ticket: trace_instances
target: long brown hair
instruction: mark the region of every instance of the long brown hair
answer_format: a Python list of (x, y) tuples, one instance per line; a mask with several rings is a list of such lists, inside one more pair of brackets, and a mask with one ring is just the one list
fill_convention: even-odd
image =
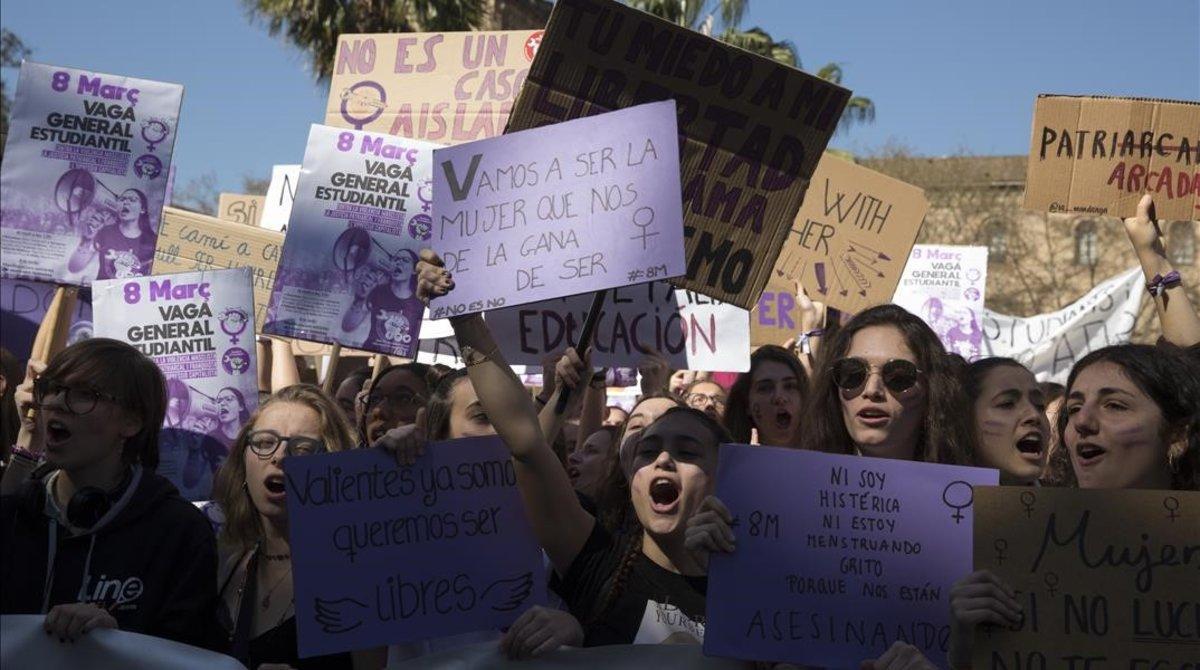
[(255, 546), (262, 538), (262, 528), (246, 487), (245, 453), (249, 435), (266, 409), (276, 404), (293, 403), (308, 407), (317, 413), (321, 438), (329, 452), (352, 449), (355, 444), (351, 427), (338, 405), (318, 387), (310, 384), (297, 384), (282, 389), (265, 400), (242, 427), (235, 440), (228, 456), (218, 473), (214, 485), (214, 497), (226, 518), (219, 538), (234, 550), (243, 551)]
[(738, 375), (729, 392), (723, 419), (725, 426), (737, 442), (748, 444), (751, 439), (751, 431), (755, 428), (749, 405), (754, 373), (765, 361), (778, 362), (788, 367), (796, 377), (801, 397), (801, 406), (805, 403), (809, 394), (809, 376), (796, 356), (782, 347), (775, 345), (766, 345), (755, 350), (751, 357), (750, 369)]
[(952, 365), (940, 340), (924, 321), (899, 306), (889, 304), (869, 308), (853, 317), (822, 350), (804, 415), (803, 448), (832, 453), (855, 454), (855, 447), (846, 428), (842, 413), (840, 392), (832, 376), (832, 363), (846, 356), (854, 336), (866, 328), (884, 326), (898, 330), (915, 357), (926, 392), (925, 407), (913, 460), (947, 464), (970, 464), (975, 452), (970, 410), (960, 380), (952, 371)]

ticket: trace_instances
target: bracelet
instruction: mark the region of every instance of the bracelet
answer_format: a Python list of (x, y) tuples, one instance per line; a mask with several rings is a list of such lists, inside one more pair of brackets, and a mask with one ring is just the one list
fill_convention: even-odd
[(35, 465), (41, 461), (40, 457), (33, 452), (21, 446), (13, 445), (11, 448), (11, 453), (13, 458), (19, 458), (27, 460), (32, 464)]
[(460, 350), (460, 354), (465, 366), (469, 368), (476, 365), (487, 362), (491, 359), (492, 354), (482, 352), (468, 345), (464, 345)]
[(811, 346), (810, 339), (823, 336), (824, 332), (824, 329), (818, 328), (801, 334), (799, 341), (799, 346), (802, 353), (807, 354), (811, 354)]
[(1158, 297), (1165, 290), (1179, 285), (1182, 281), (1180, 274), (1177, 270), (1173, 270), (1164, 275), (1156, 274), (1146, 285), (1147, 291), (1154, 297)]

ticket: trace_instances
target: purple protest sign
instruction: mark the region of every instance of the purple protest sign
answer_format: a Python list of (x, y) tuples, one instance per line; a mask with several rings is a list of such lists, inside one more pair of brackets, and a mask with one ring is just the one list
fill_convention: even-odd
[(88, 286), (95, 279), (125, 278), (150, 275), (183, 92), (179, 85), (27, 62), (22, 63), (0, 181), (0, 276)]
[(949, 591), (952, 584), (972, 570), (973, 486), (998, 484), (997, 470), (741, 445), (722, 445), (716, 494), (732, 512), (738, 548), (732, 553), (710, 558), (705, 653), (710, 655), (831, 667), (859, 667), (860, 661), (879, 658), (897, 639), (916, 646), (939, 667), (945, 667), (949, 630)]
[[(0, 279), (0, 345), (11, 352), (19, 361), (28, 359), (34, 340), (57, 288), (55, 284), (13, 279)], [(80, 289), (76, 308), (71, 318), (67, 341), (68, 345), (91, 337), (93, 329), (92, 318), (91, 293), (89, 289)]]
[(524, 513), (509, 452), (498, 437), (487, 437), (433, 443), (413, 467), (398, 467), (391, 454), (375, 449), (284, 459), (300, 656), (305, 657), (505, 627), (531, 606), (546, 601), (542, 555)]
[(429, 212), (433, 198), (430, 192), (433, 144), (390, 136), (312, 125), (263, 332), (271, 334), (410, 358), (415, 356), (424, 306), (416, 296), (417, 251), (431, 235), (432, 219)]
[(431, 318), (441, 318), (684, 275), (685, 271), (676, 110), (674, 101), (662, 101), (434, 151), (434, 211), (437, 219), (431, 243), (455, 278), (456, 289), (449, 296), (430, 303)]
[(157, 364), (167, 381), (167, 409), (160, 435), (159, 473), (173, 482), (187, 500), (204, 500), (211, 497), (214, 478), (240, 430), (258, 404), (258, 392), (252, 275), (250, 267), (95, 282), (94, 289), (95, 335), (125, 341), (138, 348)]

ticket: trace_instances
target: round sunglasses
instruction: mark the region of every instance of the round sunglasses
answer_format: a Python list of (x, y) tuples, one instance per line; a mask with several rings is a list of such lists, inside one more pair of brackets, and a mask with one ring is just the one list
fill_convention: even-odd
[(841, 390), (856, 391), (864, 387), (872, 371), (878, 370), (885, 387), (894, 394), (901, 394), (915, 387), (919, 380), (921, 371), (913, 362), (902, 359), (889, 360), (881, 366), (874, 366), (859, 358), (843, 358), (833, 363), (832, 376), (835, 383)]

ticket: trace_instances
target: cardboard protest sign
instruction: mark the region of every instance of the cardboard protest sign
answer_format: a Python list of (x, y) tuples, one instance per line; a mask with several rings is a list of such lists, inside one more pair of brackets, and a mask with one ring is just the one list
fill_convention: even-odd
[(1018, 667), (1063, 670), (1097, 666), (1127, 668), (1187, 668), (1195, 665), (1200, 636), (1200, 537), (1197, 533), (1200, 491), (1094, 490), (1047, 488), (984, 487), (976, 490), (974, 546), (975, 569), (989, 569), (1015, 590), (1024, 612), (1022, 622), (1014, 627), (985, 626), (976, 630), (972, 667), (981, 670), (1006, 670)]
[[(675, 288), (664, 280), (613, 289), (606, 300), (594, 334), (592, 364), (598, 366), (636, 366), (648, 352), (660, 352), (676, 369), (742, 371), (749, 369), (749, 315), (745, 310), (690, 291)], [(545, 354), (577, 345), (591, 300), (589, 295), (580, 295), (487, 312), (487, 322), (508, 362), (539, 366)]]
[(446, 144), (456, 144), (500, 135), (539, 45), (543, 31), (516, 31), (368, 34), (344, 34), (339, 37), (324, 124), (382, 133)]
[(274, 165), (272, 171), (272, 175), (264, 201), (263, 212), (259, 225), (269, 230), (282, 231), (286, 230), (295, 198), (301, 165)]
[(96, 280), (150, 275), (183, 92), (183, 86), (24, 61), (21, 68), (0, 175), (0, 277), (30, 279), (85, 286)]
[(757, 302), (754, 309), (750, 311), (750, 344), (755, 347), (770, 344), (781, 345), (791, 338), (795, 338), (801, 334), (801, 318), (796, 299), (795, 282), (777, 276), (773, 276)]
[(179, 209), (169, 207), (164, 209), (156, 253), (155, 269), (159, 274), (246, 267), (253, 271), (253, 286), (255, 294), (255, 329), (260, 329), (265, 320), (266, 310), (274, 283), (283, 237), (282, 233), (220, 220), (216, 218)]
[(97, 281), (93, 287), (96, 335), (128, 342), (153, 360), (167, 380), (168, 405), (159, 444), (160, 460), (157, 472), (171, 481), (187, 500), (211, 499), (213, 479), (240, 430), (258, 405), (257, 363), (253, 319), (252, 271), (246, 268)]
[[(0, 279), (0, 345), (9, 351), (20, 361), (27, 361), (39, 327), (46, 315), (57, 288), (55, 284), (13, 279)], [(92, 336), (93, 329), (90, 291), (81, 288), (71, 320), (65, 344), (70, 345)]]
[(844, 311), (855, 313), (873, 305), (889, 302), (896, 288), (906, 258), (915, 241), (929, 205), (921, 189), (826, 153), (817, 168), (805, 200), (792, 226), (774, 270), (774, 275), (794, 291), (794, 281), (801, 281), (812, 298)]
[(743, 445), (722, 445), (715, 492), (733, 514), (738, 551), (710, 558), (705, 653), (712, 655), (826, 667), (857, 667), (861, 660), (878, 658), (898, 639), (915, 646), (939, 667), (945, 667), (949, 627), (949, 592), (953, 583), (971, 571), (972, 487), (998, 483), (997, 470)]
[(432, 244), (454, 276), (456, 288), (449, 296), (430, 302), (435, 319), (681, 275), (684, 271), (683, 240), (675, 104), (664, 101), (448, 148), (436, 150), (433, 192), (436, 219)]
[(1054, 95), (1039, 94), (1035, 106), (1025, 189), (1025, 208), (1054, 212), (1071, 212), (1126, 217), (1135, 216), (1137, 203), (1145, 192), (1154, 196), (1157, 216), (1162, 220), (1200, 220), (1200, 102), (1134, 98)]
[(218, 218), (229, 221), (255, 226), (259, 226), (265, 203), (265, 196), (243, 194), (221, 193), (219, 197), (218, 212)]
[(915, 245), (911, 252), (892, 302), (921, 317), (936, 333), (948, 352), (961, 355), (969, 362), (985, 356), (982, 325), (987, 271), (988, 247), (935, 245)]
[(1145, 291), (1141, 268), (1133, 268), (1122, 274), (1105, 280), (1076, 302), (1058, 311), (1029, 317), (1016, 317), (984, 310), (983, 331), (986, 355), (1014, 358), (1030, 369), (1039, 380), (1065, 384), (1074, 362), (1095, 349), (1129, 342), (1135, 326)]
[(808, 183), (850, 96), (847, 89), (610, 0), (561, 0), (555, 3), (542, 41), (509, 121), (506, 133), (667, 98), (677, 102), (688, 277), (674, 283), (750, 310), (763, 290), (796, 215)]
[(434, 145), (386, 136), (313, 125), (309, 137), (300, 182), (263, 332), (410, 358), (415, 354), (424, 306), (416, 296), (417, 251), (432, 233), (430, 178)]
[(510, 455), (500, 439), (490, 436), (430, 444), (424, 456), (412, 467), (397, 467), (394, 457), (377, 449), (284, 459), (293, 559), (296, 616), (301, 657), (506, 627), (533, 604), (546, 602), (543, 557), (524, 514)]

